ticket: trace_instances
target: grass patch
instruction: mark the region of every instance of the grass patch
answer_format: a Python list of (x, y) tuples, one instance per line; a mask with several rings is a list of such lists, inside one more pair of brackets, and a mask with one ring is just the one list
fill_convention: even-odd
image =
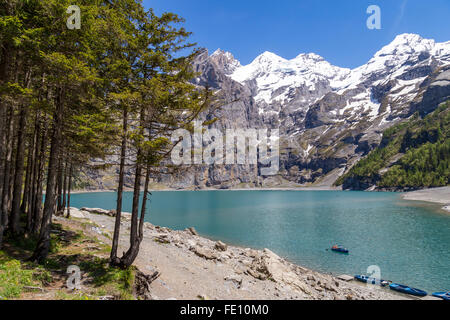
[(0, 251), (0, 299), (10, 299), (19, 298), (26, 286), (35, 287), (42, 287), (52, 281), (52, 276), (48, 271), (38, 265), (22, 262), (13, 258), (12, 258), (3, 251)]
[[(91, 231), (93, 224), (80, 223), (71, 221), (73, 223), (53, 224), (51, 230), (51, 245), (50, 254), (43, 264), (39, 265), (25, 261), (31, 255), (36, 246), (36, 238), (6, 239), (4, 251), (0, 251), (0, 299), (21, 299), (26, 292), (28, 298), (34, 294), (28, 287), (37, 287), (45, 289), (50, 294), (45, 296), (50, 299), (61, 300), (97, 300), (106, 296), (110, 299), (131, 300), (135, 299), (133, 291), (136, 269), (133, 267), (126, 270), (110, 267), (109, 260), (110, 246), (102, 242)], [(70, 291), (64, 287), (67, 279), (66, 269), (73, 264), (81, 269), (82, 279), (81, 290)]]

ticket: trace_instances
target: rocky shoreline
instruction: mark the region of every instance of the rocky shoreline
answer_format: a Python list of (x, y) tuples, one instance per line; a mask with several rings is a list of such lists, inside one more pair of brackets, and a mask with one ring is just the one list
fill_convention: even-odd
[[(249, 300), (292, 300), (389, 300), (409, 298), (375, 286), (359, 284), (353, 281), (347, 282), (334, 276), (321, 273), (296, 265), (280, 257), (268, 249), (260, 250), (231, 246), (219, 241), (215, 241), (199, 236), (192, 227), (183, 231), (176, 231), (146, 223), (144, 237), (139, 255), (135, 263), (141, 271), (151, 273), (158, 271), (162, 274), (151, 286), (151, 299), (203, 299), (234, 300), (238, 299)], [(92, 224), (98, 234), (112, 234), (114, 222), (114, 212), (101, 209), (83, 208), (79, 210), (74, 208), (70, 210), (72, 218), (81, 219)], [(122, 217), (122, 231), (119, 250), (125, 249), (128, 243), (130, 213), (124, 213)]]

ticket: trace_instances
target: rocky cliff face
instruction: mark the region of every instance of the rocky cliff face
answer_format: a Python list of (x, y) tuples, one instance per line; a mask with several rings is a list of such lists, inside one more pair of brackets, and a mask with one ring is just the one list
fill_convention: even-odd
[(384, 130), (418, 112), (422, 115), (432, 112), (438, 104), (450, 99), (450, 42), (440, 43), (412, 34), (403, 34), (396, 37), (394, 41), (377, 52), (367, 64), (352, 70), (333, 66), (315, 53), (301, 54), (293, 60), (287, 60), (267, 51), (259, 56), (249, 65), (243, 66), (230, 53), (218, 50), (211, 55), (205, 50), (195, 61), (194, 68), (201, 75), (193, 81), (199, 85), (213, 88), (219, 91), (224, 101), (232, 102), (220, 108), (216, 115), (220, 120), (211, 126), (224, 131), (228, 128), (264, 128), (280, 130), (280, 170), (277, 176), (264, 177), (259, 175), (257, 166), (247, 165), (192, 166), (179, 175), (168, 175), (158, 178), (157, 183), (176, 188), (228, 188), (261, 186), (270, 187), (287, 187), (301, 184), (330, 185), (360, 159), (379, 144)]

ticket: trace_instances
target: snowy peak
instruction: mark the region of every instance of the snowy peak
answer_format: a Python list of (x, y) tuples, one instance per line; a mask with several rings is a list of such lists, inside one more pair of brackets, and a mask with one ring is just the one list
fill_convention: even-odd
[(257, 57), (251, 64), (252, 65), (269, 65), (275, 63), (282, 63), (286, 61), (287, 60), (271, 52), (267, 51)]
[(425, 39), (416, 34), (402, 34), (397, 36), (392, 42), (385, 46), (372, 57), (368, 63), (352, 70), (349, 78), (344, 81), (341, 89), (343, 90), (352, 87), (369, 79), (373, 80), (378, 79), (381, 81), (387, 81), (401, 76), (416, 66), (429, 66), (436, 61), (442, 64), (450, 63), (450, 42), (442, 43), (437, 43), (431, 39)]
[(210, 60), (216, 64), (220, 69), (224, 71), (226, 75), (230, 75), (231, 74), (237, 69), (241, 67), (241, 63), (236, 59), (234, 57), (230, 52), (227, 52), (220, 49), (218, 49), (210, 56)]
[(309, 53), (307, 54), (303, 53), (299, 55), (294, 59), (292, 60), (301, 61), (314, 61), (318, 62), (325, 61), (325, 59), (319, 55), (318, 55), (314, 53)]
[(318, 82), (322, 82), (323, 86), (332, 86), (336, 81), (340, 81), (347, 76), (350, 70), (333, 66), (320, 56), (312, 53), (306, 54), (301, 54), (292, 60), (288, 60), (270, 52), (265, 52), (260, 55), (250, 64), (236, 69), (231, 76), (232, 79), (243, 84), (248, 81), (256, 81), (258, 95), (254, 98), (258, 101), (264, 101), (268, 103), (275, 101), (283, 101), (291, 96), (296, 89), (300, 87), (314, 91)]
[(416, 34), (400, 34), (389, 44), (376, 53), (374, 57), (381, 57), (387, 55), (410, 55), (419, 52), (431, 52), (435, 45), (435, 41), (431, 39), (425, 39), (420, 36)]

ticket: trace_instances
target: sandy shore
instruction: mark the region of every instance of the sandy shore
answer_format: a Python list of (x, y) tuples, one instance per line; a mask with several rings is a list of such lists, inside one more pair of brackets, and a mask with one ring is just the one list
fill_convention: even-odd
[[(142, 271), (148, 273), (158, 270), (162, 274), (152, 285), (152, 294), (154, 299), (182, 299), (257, 300), (267, 299), (272, 300), (389, 300), (410, 298), (377, 286), (360, 284), (354, 281), (346, 282), (334, 276), (317, 272), (291, 263), (267, 249), (261, 250), (231, 246), (204, 238), (196, 234), (195, 230), (175, 231), (146, 223), (144, 237), (139, 255), (134, 264)], [(99, 233), (112, 235), (114, 218), (106, 215), (93, 214), (86, 211), (72, 210), (72, 216), (95, 224)], [(129, 214), (123, 215), (119, 253), (127, 249), (129, 238)]]
[(427, 189), (405, 193), (401, 196), (406, 200), (423, 201), (446, 205), (442, 208), (450, 213), (450, 186), (446, 187)]

